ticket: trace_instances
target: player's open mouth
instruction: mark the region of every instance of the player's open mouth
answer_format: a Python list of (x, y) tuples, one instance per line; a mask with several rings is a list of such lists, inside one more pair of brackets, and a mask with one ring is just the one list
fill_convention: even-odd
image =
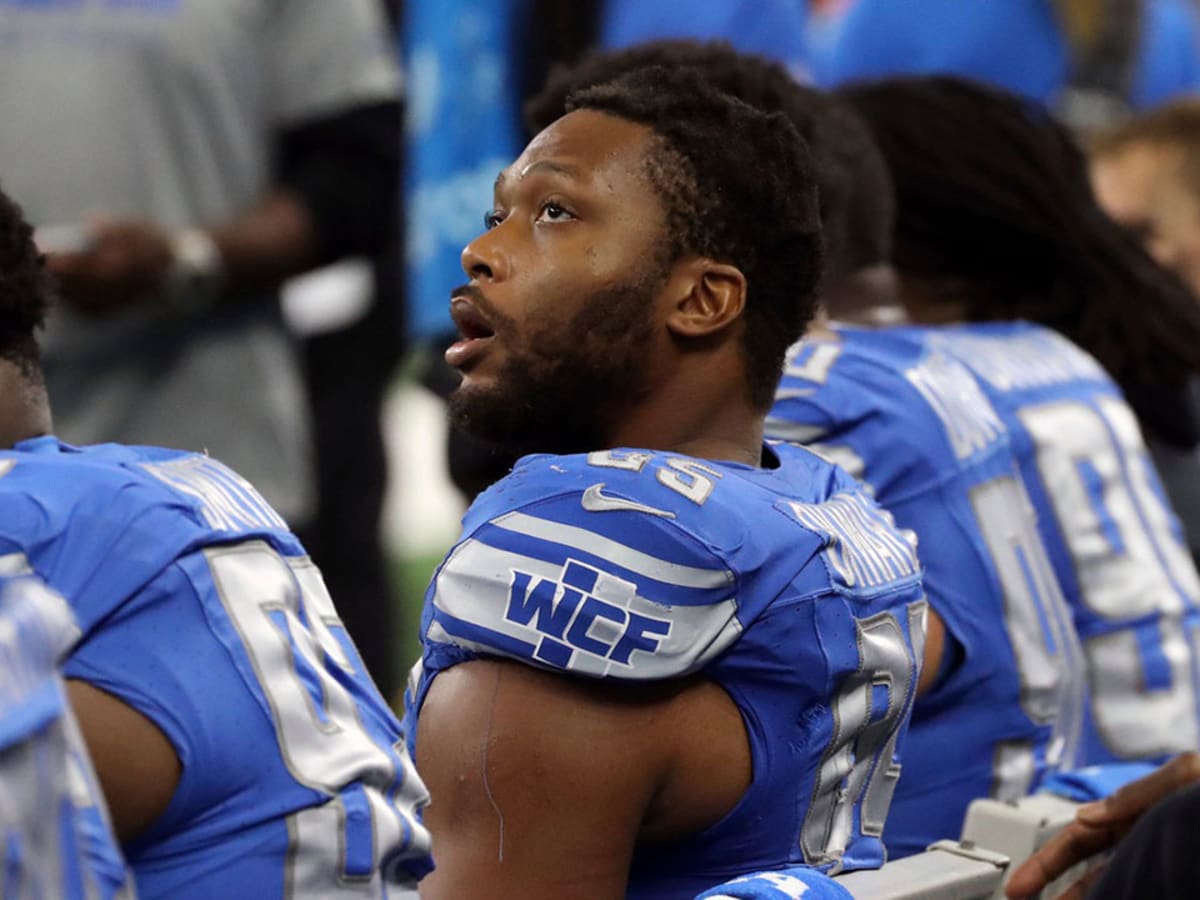
[(469, 299), (460, 296), (452, 299), (450, 308), (451, 316), (461, 335), (461, 339), (449, 347), (445, 354), (446, 361), (455, 368), (464, 369), (479, 358), (495, 333), (487, 319)]

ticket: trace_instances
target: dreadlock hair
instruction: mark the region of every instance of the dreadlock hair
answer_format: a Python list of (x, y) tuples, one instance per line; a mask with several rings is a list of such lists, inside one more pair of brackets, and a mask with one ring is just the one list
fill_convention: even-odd
[(42, 327), (54, 296), (52, 281), (44, 266), (44, 259), (35, 246), (32, 227), (27, 223), (19, 206), (0, 190), (0, 357), (18, 365), (26, 376), (40, 384), (41, 380), (40, 356), (34, 332)]
[(1146, 146), (1165, 151), (1175, 156), (1176, 171), (1184, 188), (1200, 200), (1200, 99), (1189, 97), (1156, 108), (1113, 128), (1093, 135), (1088, 142), (1089, 154), (1095, 158), (1114, 157), (1136, 147)]
[(1009, 93), (949, 76), (886, 80), (840, 91), (868, 124), (891, 169), (899, 203), (893, 258), (902, 277), (919, 279), (966, 302), (969, 321), (1028, 319), (1051, 327), (1092, 353), (1123, 388), (1141, 417), (1150, 386), (1177, 386), (1200, 367), (1200, 307), (1180, 280), (1156, 264), (1135, 239), (1101, 210), (1092, 193), (1084, 158), (1067, 130), (1037, 106)]
[(693, 70), (650, 66), (569, 95), (566, 110), (589, 109), (647, 126), (654, 134), (646, 154), (646, 175), (666, 210), (667, 234), (662, 252), (667, 261), (694, 254), (736, 266), (744, 274), (748, 287), (744, 321), (744, 350), (751, 401), (760, 409), (770, 408), (782, 370), (785, 351), (801, 334), (814, 313), (823, 257), (815, 183), (808, 152), (793, 126), (781, 114), (767, 114), (718, 91)]
[(715, 88), (763, 111), (785, 115), (810, 148), (815, 169), (826, 255), (825, 282), (831, 283), (862, 268), (890, 261), (895, 199), (887, 166), (865, 125), (848, 105), (828, 94), (800, 85), (782, 65), (763, 56), (741, 53), (724, 41), (658, 40), (617, 51), (593, 53), (572, 67), (555, 67), (542, 90), (523, 106), (526, 129), (535, 135), (565, 113), (567, 95), (586, 86), (598, 84), (646, 66), (693, 67)]

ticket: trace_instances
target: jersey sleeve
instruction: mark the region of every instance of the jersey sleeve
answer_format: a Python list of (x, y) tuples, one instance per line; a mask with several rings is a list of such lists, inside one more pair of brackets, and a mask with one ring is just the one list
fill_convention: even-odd
[(396, 99), (399, 89), (398, 63), (380, 3), (370, 0), (290, 0), (275, 5), (274, 18), (265, 30), (267, 45), (264, 49), (270, 95), (270, 114), (276, 127), (291, 125), (305, 120), (339, 112), (356, 105)]
[(726, 650), (742, 631), (737, 578), (725, 551), (688, 522), (687, 500), (658, 485), (652, 467), (640, 475), (598, 469), (570, 488), (529, 502), (503, 502), (472, 527), (442, 565), (429, 589), (425, 620), (427, 650), (449, 649), (461, 660), (478, 656), (501, 656), (574, 675), (632, 681), (674, 678), (694, 672)]
[(108, 618), (163, 570), (184, 550), (197, 532), (187, 509), (167, 502), (134, 479), (122, 479), (76, 491), (56, 490), (50, 480), (62, 474), (19, 465), (0, 482), (0, 502), (8, 513), (0, 527), (0, 555), (11, 572), (34, 571), (67, 599), (80, 630), (84, 633)]
[(223, 650), (213, 641), (205, 639), (207, 626), (198, 615), (200, 605), (188, 578), (176, 567), (170, 567), (116, 608), (103, 626), (86, 633), (63, 664), (64, 676), (86, 682), (112, 696), (150, 720), (165, 735), (175, 751), (186, 774), (191, 771), (192, 760), (202, 756), (221, 736), (206, 732), (207, 720), (198, 714), (193, 685), (211, 683), (212, 674), (227, 666)]

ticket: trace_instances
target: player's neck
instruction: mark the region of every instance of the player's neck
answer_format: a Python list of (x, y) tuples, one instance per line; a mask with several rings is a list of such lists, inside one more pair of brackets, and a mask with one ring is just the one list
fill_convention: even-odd
[(887, 263), (864, 267), (827, 285), (823, 293), (822, 304), (830, 319), (869, 327), (883, 327), (903, 324), (908, 321), (908, 316), (900, 298), (899, 284), (894, 268)]
[(958, 323), (967, 320), (967, 288), (956, 284), (942, 283), (930, 280), (902, 277), (900, 281), (900, 295), (910, 321), (924, 325), (942, 325)]
[(721, 379), (721, 365), (715, 364), (689, 377), (677, 377), (658, 387), (646, 401), (625, 412), (609, 434), (608, 447), (633, 447), (672, 452), (701, 459), (725, 461), (756, 466), (761, 465), (763, 440), (763, 414), (752, 407), (746, 394), (745, 382), (739, 378)]
[(6, 359), (0, 359), (0, 448), (7, 449), (21, 441), (51, 433), (52, 426), (49, 406), (44, 385), (36, 378), (30, 378), (16, 363)]

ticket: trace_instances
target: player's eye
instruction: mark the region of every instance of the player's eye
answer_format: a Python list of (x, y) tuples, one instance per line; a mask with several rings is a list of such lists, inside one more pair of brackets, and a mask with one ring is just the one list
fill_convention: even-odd
[(568, 221), (576, 218), (574, 214), (560, 203), (555, 201), (546, 201), (542, 206), (536, 221), (549, 223)]
[(486, 230), (492, 230), (503, 222), (504, 218), (504, 212), (498, 209), (492, 209), (484, 214), (484, 224)]

